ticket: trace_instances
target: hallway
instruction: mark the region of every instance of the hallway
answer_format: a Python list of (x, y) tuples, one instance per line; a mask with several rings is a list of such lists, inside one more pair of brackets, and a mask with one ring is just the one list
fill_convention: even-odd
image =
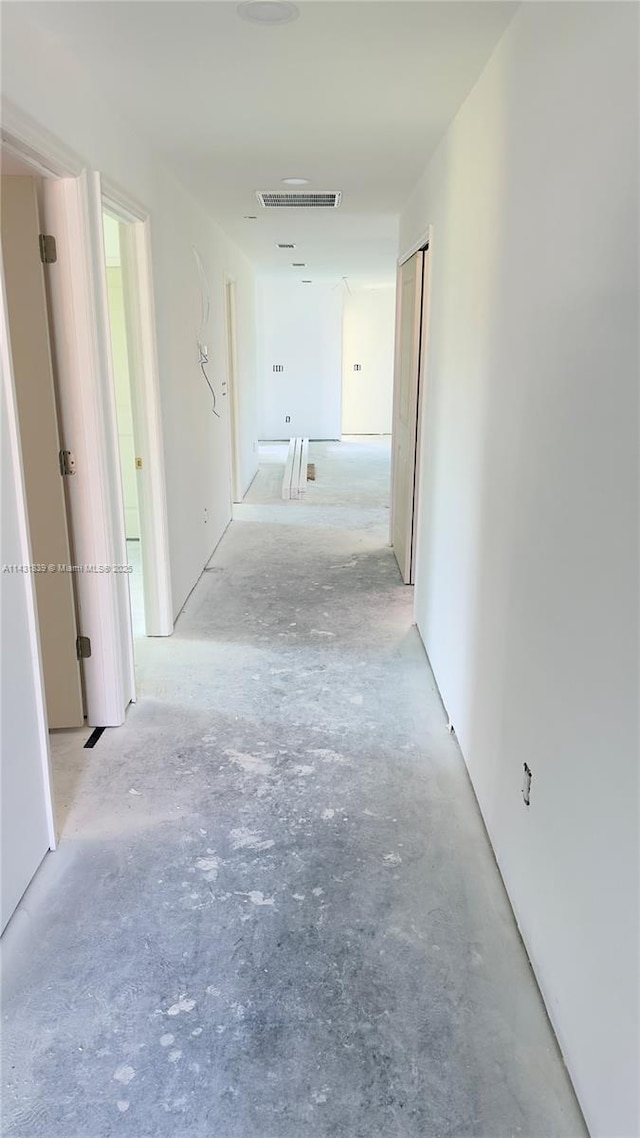
[(277, 445), (262, 454), (261, 472), (186, 605), (171, 640), (138, 640), (139, 698), (122, 729), (106, 731), (93, 750), (65, 744), (57, 753), (56, 788), (62, 836), (58, 853), (48, 856), (6, 935), (4, 1133), (18, 1138), (346, 1138), (579, 1138), (584, 1128), (499, 877), (457, 745), (446, 729), (446, 721), (412, 617), (412, 592), (401, 584), (388, 536), (388, 439), (310, 445), (318, 476), (303, 503), (279, 500)]

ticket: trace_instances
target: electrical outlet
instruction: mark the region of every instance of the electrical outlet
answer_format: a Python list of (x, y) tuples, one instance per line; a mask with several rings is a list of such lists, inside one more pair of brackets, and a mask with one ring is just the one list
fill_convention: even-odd
[(353, 365), (353, 370), (357, 372), (362, 370), (362, 365), (357, 363)]
[(525, 805), (530, 806), (530, 797), (532, 777), (532, 773), (526, 762), (524, 765), (524, 771), (522, 787), (522, 794)]

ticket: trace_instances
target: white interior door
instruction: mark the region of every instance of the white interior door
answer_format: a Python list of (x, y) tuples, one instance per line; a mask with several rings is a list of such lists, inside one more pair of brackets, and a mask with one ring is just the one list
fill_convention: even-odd
[[(55, 847), (55, 836), (42, 672), (33, 575), (25, 573), (3, 573), (0, 579), (1, 604), (2, 654), (0, 665), (0, 860), (0, 932), (5, 927), (48, 849)], [(0, 456), (2, 467), (0, 482), (1, 561), (3, 565), (30, 564), (32, 558), (29, 539), (16, 404), (10, 355), (6, 301), (0, 265), (0, 304), (0, 354), (2, 389)]]
[(76, 453), (76, 473), (68, 485), (75, 563), (90, 567), (76, 578), (81, 634), (91, 639), (91, 657), (83, 662), (87, 719), (90, 726), (118, 726), (124, 721), (126, 708), (135, 695), (133, 649), (127, 573), (121, 570), (127, 565), (114, 384), (112, 374), (106, 274), (102, 227), (102, 198), (99, 174), (91, 172), (77, 178), (45, 180), (44, 199), (46, 230), (57, 238), (58, 258), (49, 275), (61, 423), (66, 446)]
[(59, 458), (61, 452), (52, 366), (45, 286), (39, 246), (40, 229), (36, 182), (29, 176), (2, 176), (1, 228), (8, 318), (21, 443), (32, 558), (38, 569), (34, 576), (49, 729), (82, 726), (84, 719), (80, 665), (77, 654), (77, 629), (73, 573), (63, 568), (72, 565), (63, 482)]
[(414, 539), (414, 523), (417, 483), (416, 479), (418, 411), (421, 353), (421, 330), (425, 252), (419, 250), (399, 269), (398, 288), (392, 441), (391, 541), (403, 580), (406, 584), (413, 583)]

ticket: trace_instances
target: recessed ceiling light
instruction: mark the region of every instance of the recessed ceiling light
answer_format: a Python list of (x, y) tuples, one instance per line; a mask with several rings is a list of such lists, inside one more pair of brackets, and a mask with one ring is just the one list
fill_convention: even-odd
[(289, 177), (282, 179), (283, 184), (294, 185), (304, 185), (309, 184), (309, 179), (297, 177)]
[(277, 25), (290, 22), (298, 18), (299, 10), (297, 6), (288, 0), (245, 0), (237, 6), (238, 15), (245, 20), (265, 25)]

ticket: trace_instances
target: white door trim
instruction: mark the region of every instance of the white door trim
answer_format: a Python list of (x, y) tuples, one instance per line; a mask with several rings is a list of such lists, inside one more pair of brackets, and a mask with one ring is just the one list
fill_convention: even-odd
[(17, 158), (27, 163), (32, 168), (34, 175), (59, 178), (78, 177), (86, 164), (81, 157), (8, 99), (2, 97), (0, 135), (3, 149)]
[(116, 215), (118, 219), (126, 223), (144, 222), (149, 218), (149, 212), (144, 205), (111, 179), (101, 175), (101, 182), (103, 202), (108, 211)]
[(431, 246), (432, 230), (431, 224), (416, 242), (412, 244), (408, 250), (404, 252), (399, 256), (397, 264), (399, 269), (417, 252)]

